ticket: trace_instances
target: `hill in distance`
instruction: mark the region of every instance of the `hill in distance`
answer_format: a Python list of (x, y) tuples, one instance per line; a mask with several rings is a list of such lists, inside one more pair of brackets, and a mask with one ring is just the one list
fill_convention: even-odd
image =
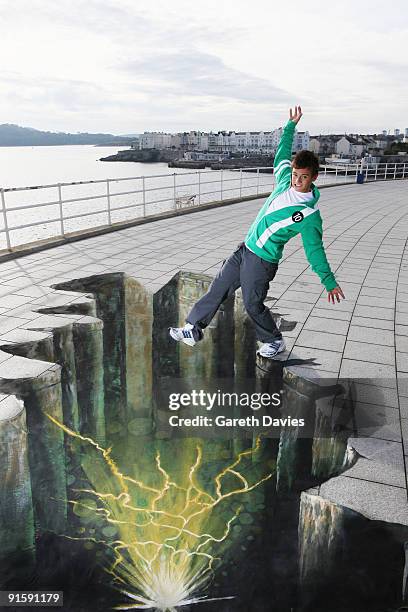
[(0, 124), (0, 146), (34, 146), (67, 145), (83, 145), (87, 144), (102, 145), (127, 145), (131, 143), (133, 139), (131, 137), (117, 136), (110, 134), (98, 133), (94, 134), (90, 133), (78, 133), (74, 134), (70, 133), (42, 131), (31, 128), (23, 127), (13, 124)]

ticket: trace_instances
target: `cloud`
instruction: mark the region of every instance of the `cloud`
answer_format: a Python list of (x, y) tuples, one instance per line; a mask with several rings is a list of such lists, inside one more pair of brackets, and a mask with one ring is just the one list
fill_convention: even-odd
[(275, 102), (287, 102), (293, 98), (289, 93), (275, 86), (269, 81), (246, 73), (227, 66), (219, 57), (193, 49), (187, 49), (169, 53), (157, 53), (143, 59), (127, 61), (118, 66), (139, 83), (139, 87), (147, 91), (154, 85), (155, 91), (159, 87), (162, 94), (167, 90), (171, 94), (204, 97), (232, 99), (237, 101), (264, 104), (271, 104)]
[(406, 77), (408, 70), (408, 61), (403, 62), (399, 61), (396, 62), (380, 60), (370, 61), (359, 62), (364, 66), (372, 69), (380, 73), (384, 77), (392, 79), (393, 83), (396, 84), (398, 83), (398, 79), (402, 79), (401, 80), (405, 88), (406, 86)]

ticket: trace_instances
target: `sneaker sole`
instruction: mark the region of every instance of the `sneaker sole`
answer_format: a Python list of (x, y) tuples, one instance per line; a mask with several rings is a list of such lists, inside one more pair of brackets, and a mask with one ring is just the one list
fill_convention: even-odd
[(177, 341), (178, 342), (182, 342), (187, 345), (192, 347), (193, 346), (197, 343), (196, 342), (194, 339), (180, 338), (175, 335), (172, 329), (173, 328), (169, 328), (169, 334), (173, 340)]
[(273, 359), (279, 354), (285, 351), (286, 351), (286, 344), (284, 347), (277, 351), (278, 352), (271, 356), (266, 356), (261, 354), (259, 349), (258, 351), (257, 349), (256, 355), (268, 359)]

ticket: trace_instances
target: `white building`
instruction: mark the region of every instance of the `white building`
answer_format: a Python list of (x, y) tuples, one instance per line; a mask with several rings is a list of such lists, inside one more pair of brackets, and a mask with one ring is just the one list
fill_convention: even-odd
[[(226, 150), (247, 153), (256, 153), (271, 154), (275, 153), (282, 135), (283, 129), (280, 128), (270, 131), (236, 132), (218, 133), (223, 135), (219, 139), (218, 146), (222, 150)], [(296, 152), (300, 150), (309, 148), (310, 137), (308, 132), (295, 132), (292, 151)]]
[[(228, 132), (224, 131), (206, 133), (198, 131), (194, 131), (171, 134), (160, 132), (145, 132), (140, 136), (139, 149), (162, 149), (171, 147), (187, 151), (217, 152), (221, 153), (232, 152), (237, 152), (257, 154), (271, 154), (275, 153), (282, 135), (283, 128), (278, 128), (271, 131)], [(295, 132), (292, 153), (304, 149), (309, 149), (310, 141), (309, 132)]]
[(342, 136), (336, 143), (336, 153), (342, 156), (351, 156), (356, 157), (361, 156), (364, 148), (364, 145), (358, 142), (354, 137), (348, 136)]
[(311, 138), (309, 141), (309, 145), (308, 149), (317, 155), (319, 154), (320, 146), (320, 141), (316, 138)]
[(310, 145), (310, 137), (309, 132), (305, 131), (307, 132), (295, 132), (294, 140), (293, 141), (292, 152), (297, 152), (303, 150), (308, 150)]
[(172, 135), (167, 133), (159, 132), (145, 132), (140, 136), (139, 143), (139, 149), (161, 149), (170, 148), (171, 144)]

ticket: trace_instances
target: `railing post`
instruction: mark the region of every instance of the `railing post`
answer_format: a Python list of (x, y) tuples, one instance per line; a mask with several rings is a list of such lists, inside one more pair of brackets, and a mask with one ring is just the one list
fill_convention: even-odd
[(142, 188), (143, 206), (143, 217), (146, 217), (146, 201), (145, 182), (145, 176), (143, 176), (142, 179)]
[(240, 199), (242, 196), (242, 168), (240, 168)]
[(326, 181), (327, 171), (327, 165), (325, 165), (324, 178), (324, 182)]
[(386, 163), (385, 166), (385, 174), (384, 178), (386, 179), (387, 177), (388, 163)]
[(107, 203), (108, 221), (108, 225), (111, 226), (112, 225), (111, 214), (111, 208), (110, 191), (110, 187), (109, 180), (108, 178), (106, 182), (107, 188)]
[(402, 178), (405, 178), (405, 171), (406, 165), (404, 162), (403, 167), (403, 171)]
[(367, 162), (366, 169), (365, 178), (365, 182), (367, 182), (368, 175), (368, 171), (369, 167)]
[(348, 167), (346, 164), (345, 166), (345, 182), (347, 182), (348, 171)]
[(260, 173), (260, 169), (258, 166), (257, 171), (257, 190), (256, 192), (258, 196), (259, 194), (259, 189)]
[(338, 172), (338, 167), (336, 163), (336, 173), (335, 174), (336, 180), (337, 182)]
[(11, 250), (11, 245), (9, 232), (6, 207), (4, 191), (5, 190), (1, 189), (2, 214), (3, 214), (4, 227), (6, 236), (6, 242), (8, 251), (9, 250)]
[(220, 186), (220, 200), (223, 201), (223, 170), (221, 169)]
[(201, 172), (202, 171), (198, 170), (198, 204), (201, 205)]
[(176, 173), (173, 173), (173, 189), (174, 195), (173, 193), (174, 201), (174, 207), (175, 211), (177, 209), (177, 205), (176, 184)]
[(394, 171), (393, 180), (395, 180), (396, 176), (397, 164), (396, 162), (394, 165)]
[(64, 224), (63, 211), (62, 192), (62, 188), (60, 183), (58, 183), (58, 194), (59, 202), (60, 216), (61, 236), (64, 237), (65, 235)]
[(375, 166), (375, 170), (374, 181), (378, 180), (377, 179), (378, 169), (378, 162)]

